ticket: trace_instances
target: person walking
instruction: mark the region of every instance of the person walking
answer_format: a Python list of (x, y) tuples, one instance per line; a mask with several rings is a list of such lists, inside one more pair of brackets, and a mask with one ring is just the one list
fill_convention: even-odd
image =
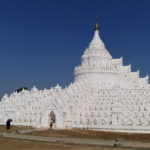
[(11, 125), (12, 119), (8, 119), (6, 122), (6, 128), (8, 132), (10, 131), (11, 127)]

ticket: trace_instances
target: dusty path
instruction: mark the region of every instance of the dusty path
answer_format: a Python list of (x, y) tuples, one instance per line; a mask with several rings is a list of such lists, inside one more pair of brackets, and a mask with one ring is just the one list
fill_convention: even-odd
[[(73, 144), (77, 145), (79, 144), (83, 144), (97, 146), (105, 146), (114, 147), (114, 146), (122, 148), (130, 148), (137, 149), (150, 150), (150, 143), (146, 142), (140, 142), (120, 141), (110, 140), (94, 139), (86, 139), (76, 138), (60, 137), (48, 137), (38, 136), (26, 135), (11, 133), (0, 133), (0, 136), (5, 138), (9, 138), (23, 140), (35, 141), (44, 142), (58, 143)], [(26, 131), (26, 132), (30, 132), (31, 130), (30, 131)]]

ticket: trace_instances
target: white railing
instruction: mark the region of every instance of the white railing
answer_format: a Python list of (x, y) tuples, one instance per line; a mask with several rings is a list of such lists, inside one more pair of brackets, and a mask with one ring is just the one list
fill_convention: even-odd
[(118, 73), (118, 70), (113, 68), (112, 70), (112, 68), (98, 67), (84, 67), (78, 66), (80, 67), (75, 67), (74, 73), (75, 75), (83, 73), (85, 73), (89, 72), (87, 73), (92, 72), (97, 72), (95, 73), (99, 72), (112, 73)]

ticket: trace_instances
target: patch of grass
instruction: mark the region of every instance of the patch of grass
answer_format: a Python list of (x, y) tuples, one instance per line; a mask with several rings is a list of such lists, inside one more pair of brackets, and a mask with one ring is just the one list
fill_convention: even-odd
[(127, 133), (115, 132), (99, 131), (84, 130), (78, 129), (73, 129), (71, 130), (56, 130), (40, 131), (35, 131), (31, 133), (28, 134), (31, 135), (43, 136), (52, 137), (60, 137), (64, 136), (63, 137), (78, 138), (82, 138), (99, 139), (111, 140), (118, 139), (122, 139), (132, 141), (150, 141), (150, 134), (133, 133)]

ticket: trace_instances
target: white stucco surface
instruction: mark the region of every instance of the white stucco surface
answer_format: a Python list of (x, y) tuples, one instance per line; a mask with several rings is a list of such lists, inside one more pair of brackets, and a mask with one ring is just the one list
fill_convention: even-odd
[(130, 131), (135, 132), (150, 131), (150, 85), (148, 82), (148, 75), (144, 78), (139, 78), (139, 71), (133, 73), (130, 65), (124, 67), (122, 58), (114, 59), (106, 48), (99, 35), (99, 29), (94, 29), (94, 36), (92, 40), (82, 56), (81, 60), (81, 64), (74, 69), (74, 82), (67, 87), (63, 89), (58, 85), (49, 89), (39, 90), (34, 87), (29, 91), (25, 90), (19, 93), (15, 92), (10, 95), (4, 95), (0, 103), (0, 124), (5, 124), (6, 120), (10, 118), (13, 119), (13, 125), (19, 125), (32, 126), (38, 128), (45, 128), (50, 127), (51, 119), (51, 112), (55, 113), (55, 125), (52, 127), (59, 128), (82, 128), (106, 130)]

